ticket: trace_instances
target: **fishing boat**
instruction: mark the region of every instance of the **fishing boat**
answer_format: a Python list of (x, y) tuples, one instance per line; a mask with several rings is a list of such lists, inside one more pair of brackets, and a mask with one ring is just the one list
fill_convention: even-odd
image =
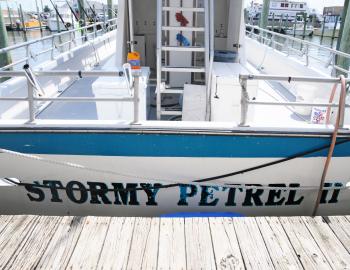
[[(244, 21), (244, 1), (232, 0), (170, 1), (154, 0), (118, 0), (117, 30), (114, 19), (109, 20), (108, 27), (88, 32), (83, 28), (64, 32), (44, 39), (52, 39), (53, 48), (39, 53), (49, 53), (52, 59), (35, 66), (32, 59), (23, 59), (23, 69), (8, 71), (9, 66), (3, 67), (0, 76), (9, 79), (0, 84), (1, 93), (0, 122), (0, 214), (80, 215), (109, 216), (181, 216), (196, 213), (241, 216), (350, 215), (349, 167), (350, 153), (350, 116), (346, 84), (350, 81), (343, 76), (332, 78), (322, 66), (313, 69), (309, 52), (314, 43), (251, 26), (253, 30), (246, 32)], [(277, 49), (298, 43), (303, 47), (303, 58), (296, 58)], [(73, 39), (62, 39), (72, 47), (57, 56), (51, 51), (60, 47), (56, 40), (64, 35)], [(321, 47), (334, 56), (350, 58), (350, 55)], [(25, 46), (30, 51), (30, 43), (0, 50), (3, 53)], [(335, 63), (329, 67), (347, 73)], [(87, 42), (77, 42), (78, 37)], [(85, 35), (74, 35), (79, 31)], [(285, 39), (283, 44), (277, 37)]]
[(63, 31), (71, 29), (73, 25), (77, 24), (76, 23), (70, 9), (69, 8), (66, 3), (65, 5), (61, 6), (55, 6), (55, 10), (51, 12), (50, 16), (47, 20), (47, 28), (52, 32)]
[(30, 19), (24, 23), (24, 26), (26, 30), (36, 30), (42, 28), (46, 28), (46, 24), (41, 22), (38, 22), (40, 21), (34, 18), (33, 18), (31, 19)]

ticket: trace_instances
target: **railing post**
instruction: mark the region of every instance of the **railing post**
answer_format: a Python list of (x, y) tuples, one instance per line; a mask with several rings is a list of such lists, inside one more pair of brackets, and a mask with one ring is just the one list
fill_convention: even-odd
[(336, 73), (337, 71), (335, 67), (336, 65), (336, 54), (334, 53), (332, 53), (332, 76), (336, 76)]
[(54, 52), (55, 46), (54, 39), (54, 35), (52, 35), (51, 40), (51, 60), (55, 59), (54, 58)]
[(247, 89), (247, 78), (242, 78), (241, 76), (240, 80), (241, 88), (241, 121), (239, 125), (240, 126), (242, 127), (246, 126), (248, 112), (248, 108), (249, 104), (248, 105), (249, 99), (249, 95)]
[(70, 40), (69, 41), (69, 52), (71, 50), (72, 42), (73, 42), (72, 37), (72, 32), (70, 32), (69, 35)]
[(134, 118), (132, 124), (137, 124), (139, 121), (139, 99), (140, 81), (140, 76), (141, 74), (137, 72), (138, 73), (134, 74), (133, 92), (133, 96), (134, 102), (133, 100), (134, 108)]
[(34, 95), (33, 86), (30, 82), (28, 78), (27, 78), (28, 96), (28, 102), (29, 118), (29, 122), (31, 123), (35, 121), (35, 117), (34, 102)]
[(306, 52), (305, 50), (306, 58), (306, 66), (309, 66), (309, 46), (307, 43), (306, 48)]
[(30, 57), (29, 49), (29, 45), (26, 45), (26, 56), (27, 60), (26, 58), (26, 64), (29, 64), (29, 55)]

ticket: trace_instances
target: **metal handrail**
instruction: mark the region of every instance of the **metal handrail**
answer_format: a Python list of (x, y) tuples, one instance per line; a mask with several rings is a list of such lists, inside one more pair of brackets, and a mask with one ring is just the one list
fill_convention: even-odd
[[(283, 106), (287, 106), (320, 107), (327, 107), (338, 108), (340, 104), (328, 103), (321, 103), (299, 102), (276, 102), (260, 101), (250, 100), (247, 87), (248, 87), (248, 80), (267, 81), (273, 81), (296, 82), (321, 83), (331, 83), (338, 84), (342, 81), (338, 78), (330, 78), (312, 77), (308, 77), (298, 76), (294, 77), (271, 75), (262, 75), (240, 75), (239, 78), (241, 86), (241, 119), (240, 126), (246, 126), (247, 122), (248, 113), (248, 109), (249, 105), (260, 105)], [(350, 105), (343, 104), (344, 110), (341, 115), (345, 115), (345, 108), (350, 108)], [(341, 123), (340, 127), (343, 128), (344, 124), (345, 123)], [(349, 83), (350, 79), (346, 79), (346, 82)]]
[[(24, 47), (40, 42), (51, 39), (53, 37), (58, 37), (69, 34), (75, 32), (79, 32), (82, 30), (90, 28), (94, 26), (96, 26), (104, 24), (104, 22), (96, 22), (98, 23), (88, 25), (86, 26), (80, 27), (66, 31), (62, 31), (61, 33), (58, 33), (43, 37), (39, 39), (34, 40), (25, 42), (15, 45), (10, 46), (0, 49), (0, 53), (5, 53), (18, 48)], [(112, 21), (116, 22), (117, 20), (118, 19), (114, 18), (107, 21), (108, 22), (112, 22)]]
[[(106, 98), (84, 97), (37, 97), (34, 93), (34, 87), (28, 79), (24, 71), (0, 71), (0, 77), (24, 77), (27, 79), (28, 93), (27, 97), (0, 97), (0, 101), (27, 101), (29, 106), (29, 120), (26, 124), (32, 124), (35, 120), (35, 102), (98, 102), (133, 102), (134, 106), (134, 114), (132, 124), (135, 124), (139, 122), (139, 101), (140, 79), (141, 73), (137, 72), (133, 73), (133, 81), (129, 88), (131, 95), (130, 97)], [(53, 71), (32, 71), (35, 76), (49, 77), (78, 76), (79, 78), (88, 77), (121, 77), (125, 76), (124, 72), (119, 70), (113, 71), (105, 71), (95, 70), (91, 71), (71, 70), (68, 71), (64, 70), (57, 70)]]
[[(259, 39), (268, 40), (274, 44), (276, 43), (281, 46), (279, 42), (274, 41), (274, 37), (279, 37), (285, 39), (286, 41), (290, 41), (297, 42), (305, 47), (306, 51), (298, 50), (292, 47), (288, 47), (288, 51), (289, 49), (293, 50), (301, 53), (306, 56), (306, 65), (309, 66), (309, 57), (321, 62), (325, 62), (321, 59), (318, 59), (317, 57), (310, 55), (309, 47), (313, 47), (324, 50), (330, 53), (332, 60), (336, 56), (344, 57), (345, 58), (350, 59), (350, 54), (342, 52), (338, 50), (320, 45), (309, 41), (286, 35), (282, 34), (253, 25), (249, 24), (246, 24), (246, 27), (250, 27), (252, 30), (246, 30), (246, 34), (252, 36), (258, 37)], [(350, 72), (338, 66), (334, 62), (332, 68), (345, 73), (350, 74)], [(261, 33), (271, 34), (272, 38), (271, 39), (266, 37), (263, 35), (255, 34), (253, 30), (257, 30)], [(327, 67), (333, 64), (329, 61), (327, 64)], [(285, 42), (287, 46), (290, 44), (286, 42)]]
[[(96, 23), (66, 31), (59, 33), (54, 34), (34, 40), (25, 42), (0, 49), (0, 54), (9, 52), (17, 49), (26, 48), (26, 57), (8, 65), (1, 67), (0, 66), (0, 70), (5, 70), (24, 62), (28, 63), (30, 58), (30, 53), (29, 46), (34, 44), (48, 40), (51, 40), (52, 46), (41, 51), (35, 54), (35, 58), (36, 57), (45, 53), (51, 52), (51, 59), (53, 59), (53, 53), (55, 49), (59, 50), (59, 48), (67, 44), (71, 45), (73, 42), (77, 47), (76, 40), (86, 39), (92, 34), (94, 34), (94, 38), (95, 36), (102, 31), (106, 31), (112, 29), (113, 27), (117, 27), (117, 18), (115, 18), (105, 21), (110, 24), (106, 29), (97, 30), (96, 26), (101, 25), (105, 25), (105, 22), (98, 22)], [(57, 45), (55, 44), (54, 40), (69, 34), (82, 32), (83, 30), (83, 34), (79, 37), (75, 39), (75, 34), (72, 38), (65, 42)], [(93, 32), (89, 33), (85, 32), (88, 28), (92, 28)]]

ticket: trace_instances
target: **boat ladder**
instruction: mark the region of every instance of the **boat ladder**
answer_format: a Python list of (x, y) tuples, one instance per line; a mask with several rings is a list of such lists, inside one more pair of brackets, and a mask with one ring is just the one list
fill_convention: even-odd
[[(204, 0), (200, 5), (192, 3), (197, 1), (169, 0), (170, 1), (157, 0), (157, 88), (156, 92), (157, 96), (157, 119), (160, 120), (162, 116), (182, 116), (182, 107), (180, 104), (180, 109), (171, 109), (162, 103), (165, 94), (179, 95), (179, 101), (184, 93), (184, 85), (193, 82), (196, 74), (200, 74), (205, 76), (202, 85), (206, 84), (208, 76), (210, 47), (209, 40), (210, 25), (209, 20), (209, 0)], [(195, 59), (200, 54), (204, 54), (203, 61), (196, 65)]]

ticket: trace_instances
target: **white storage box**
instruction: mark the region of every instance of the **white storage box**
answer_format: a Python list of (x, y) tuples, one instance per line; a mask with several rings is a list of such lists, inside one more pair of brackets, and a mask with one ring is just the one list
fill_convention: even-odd
[[(92, 84), (92, 88), (95, 98), (118, 98), (131, 97), (129, 90), (127, 86), (127, 82), (125, 77), (101, 77)], [(134, 118), (134, 106), (133, 102), (117, 101), (106, 102), (96, 102), (97, 112), (97, 116), (99, 120), (119, 120), (132, 121)], [(150, 72), (149, 68), (142, 68), (142, 74), (140, 78), (139, 99), (139, 121), (146, 120), (147, 116), (146, 111), (146, 104), (148, 81)]]

